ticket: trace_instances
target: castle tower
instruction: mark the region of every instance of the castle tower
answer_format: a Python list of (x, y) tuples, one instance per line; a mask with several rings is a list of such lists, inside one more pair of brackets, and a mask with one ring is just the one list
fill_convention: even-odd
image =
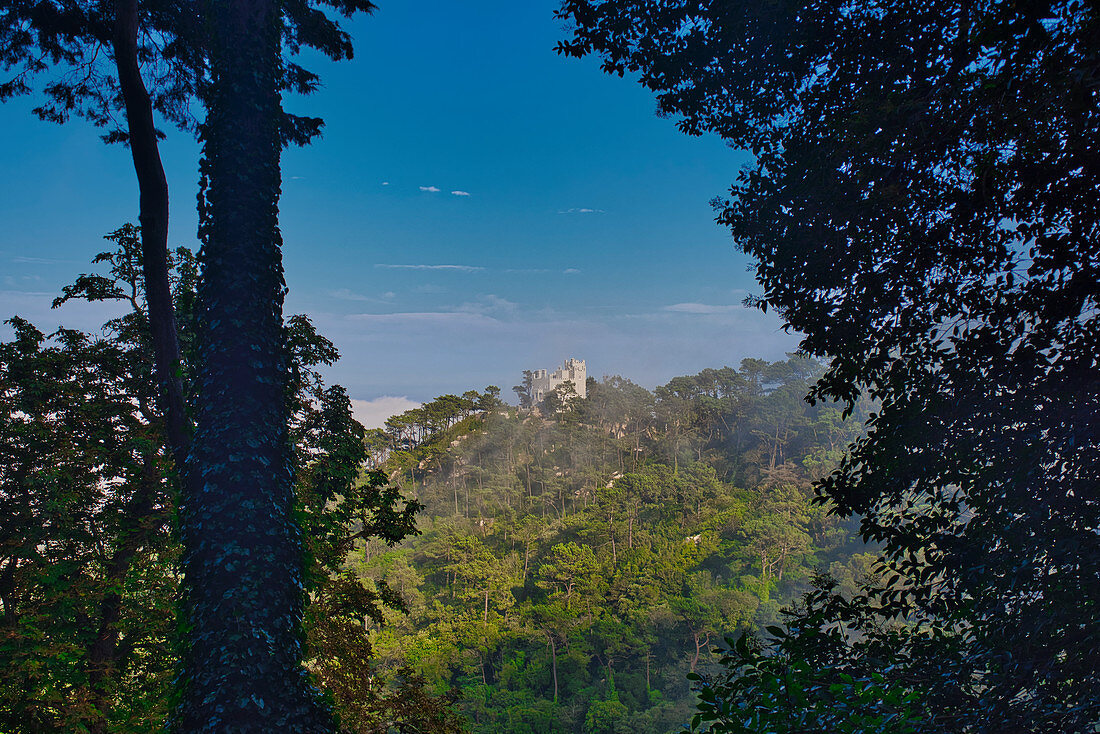
[(533, 401), (536, 406), (560, 385), (566, 382), (571, 382), (578, 397), (586, 398), (586, 383), (587, 377), (585, 361), (569, 357), (562, 367), (549, 374), (546, 369), (532, 370), (531, 396)]

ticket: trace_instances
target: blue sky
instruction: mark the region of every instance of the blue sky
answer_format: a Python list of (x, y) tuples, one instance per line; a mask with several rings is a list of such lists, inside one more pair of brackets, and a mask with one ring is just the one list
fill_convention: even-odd
[[(742, 307), (741, 300), (756, 289), (745, 258), (715, 221), (708, 200), (724, 193), (748, 157), (712, 137), (691, 138), (679, 133), (673, 120), (656, 118), (653, 97), (633, 81), (602, 74), (596, 61), (559, 58), (552, 49), (566, 31), (553, 18), (554, 0), (401, 3), (389, 1), (374, 16), (349, 23), (358, 50), (352, 62), (312, 61), (325, 86), (312, 97), (287, 99), (288, 110), (326, 118), (324, 139), (284, 155), (282, 213), (289, 312), (308, 313), (344, 355), (327, 377), (348, 387), (364, 418), (445, 393), (498, 384), (509, 397), (524, 368), (554, 368), (570, 355), (588, 360), (589, 375), (621, 374), (649, 387), (703, 368), (737, 364), (745, 356), (779, 359), (797, 343), (773, 318)], [(27, 99), (0, 105), (0, 126), (8, 143), (0, 152), (0, 218), (0, 314), (21, 314), (48, 330), (59, 323), (87, 329), (102, 321), (104, 310), (73, 307), (50, 312), (48, 301), (100, 251), (102, 235), (137, 216), (137, 193), (126, 149), (100, 144), (96, 131), (79, 119), (60, 127), (32, 119)], [(198, 147), (175, 132), (162, 146), (170, 184), (172, 245), (195, 245)]]

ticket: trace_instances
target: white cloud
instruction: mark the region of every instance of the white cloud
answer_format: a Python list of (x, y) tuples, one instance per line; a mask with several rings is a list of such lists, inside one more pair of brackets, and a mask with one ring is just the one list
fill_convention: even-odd
[(486, 268), (479, 266), (444, 264), (435, 265), (423, 264), (375, 264), (375, 268), (396, 269), (425, 270), (449, 270), (465, 272), (475, 272), (484, 270)]
[(421, 403), (411, 400), (406, 396), (384, 396), (371, 400), (365, 400), (351, 399), (352, 415), (367, 428), (382, 428), (389, 417), (420, 407)]
[(563, 274), (571, 275), (572, 274), (579, 274), (582, 270), (575, 268), (569, 268), (562, 270)]
[(472, 195), (468, 192), (460, 190), (455, 190), (450, 192), (453, 196), (468, 197)]
[(662, 310), (672, 312), (696, 314), (714, 314), (729, 313), (741, 310), (745, 307), (738, 305), (714, 305), (688, 302), (690, 303), (681, 303), (665, 306)]
[(557, 214), (582, 214), (601, 213), (605, 213), (603, 209), (585, 208), (571, 208), (563, 210), (559, 210)]
[(423, 192), (438, 192), (441, 190), (435, 186), (419, 186), (419, 190)]
[(380, 184), (383, 186), (389, 186), (390, 184), (390, 182), (388, 181), (384, 181)]

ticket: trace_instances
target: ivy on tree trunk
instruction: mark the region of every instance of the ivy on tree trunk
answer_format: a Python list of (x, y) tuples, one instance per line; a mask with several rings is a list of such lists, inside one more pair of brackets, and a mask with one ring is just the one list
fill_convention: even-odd
[(200, 222), (202, 277), (200, 285), (197, 425), (188, 466), (196, 480), (185, 489), (180, 513), (184, 548), (184, 649), (178, 702), (172, 724), (177, 731), (330, 732), (335, 726), (300, 664), (303, 593), (301, 534), (295, 521), (286, 404), (287, 361), (282, 323), (283, 281), (278, 224), (281, 137), (280, 58), (282, 22), (279, 5), (269, 0), (213, 0), (208, 6), (211, 80), (203, 95), (209, 113), (201, 131), (203, 146)]

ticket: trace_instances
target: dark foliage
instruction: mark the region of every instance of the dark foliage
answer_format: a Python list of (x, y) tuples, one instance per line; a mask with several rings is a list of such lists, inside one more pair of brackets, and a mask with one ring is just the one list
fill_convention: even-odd
[(717, 210), (741, 249), (757, 258), (761, 308), (774, 308), (802, 334), (804, 351), (830, 359), (830, 368), (810, 395), (853, 400), (866, 389), (882, 406), (841, 467), (818, 488), (839, 512), (863, 514), (863, 534), (886, 545), (886, 572), (903, 581), (886, 591), (867, 589), (883, 618), (902, 614), (966, 633), (963, 655), (946, 655), (940, 683), (955, 686), (955, 696), (925, 699), (928, 716), (954, 716), (951, 701), (971, 696), (976, 704), (939, 730), (1089, 732), (1100, 718), (1100, 696), (1091, 659), (1079, 651), (1100, 648), (1100, 443), (1096, 431), (1100, 408), (1100, 319), (1100, 168), (1095, 151), (1100, 134), (1100, 15), (1092, 2), (723, 3), (565, 0), (559, 15), (573, 22), (574, 37), (559, 47), (564, 54), (600, 53), (609, 72), (635, 72), (687, 133), (713, 132), (757, 155)]
[[(103, 137), (110, 142), (128, 140), (129, 130), (120, 118), (125, 116), (127, 103), (120, 83), (115, 44), (116, 24), (128, 1), (99, 2), (44, 0), (17, 0), (0, 7), (0, 67), (12, 75), (0, 81), (0, 100), (33, 92), (36, 77), (47, 79), (40, 87), (44, 99), (33, 111), (42, 119), (63, 122), (75, 113), (108, 130)], [(170, 123), (196, 133), (201, 121), (195, 118), (193, 104), (211, 79), (209, 30), (213, 5), (191, 0), (129, 0), (136, 5), (135, 49), (133, 53), (154, 110)], [(303, 49), (318, 51), (334, 61), (353, 57), (352, 38), (329, 13), (347, 18), (359, 12), (371, 13), (376, 7), (367, 0), (304, 0), (282, 3), (282, 58), (277, 68), (279, 90), (307, 94), (319, 87), (319, 76), (298, 64), (296, 58)], [(303, 144), (321, 131), (323, 120), (280, 112), (280, 134), (285, 143)]]
[[(163, 448), (163, 418), (157, 409), (136, 228), (128, 226), (108, 236), (120, 249), (95, 258), (109, 265), (109, 275), (82, 275), (55, 300), (55, 306), (71, 299), (122, 302), (129, 311), (104, 327), (105, 339), (64, 329), (48, 338), (24, 320), (15, 318), (16, 341), (0, 345), (0, 452), (0, 501), (3, 530), (0, 591), (3, 607), (0, 694), (0, 726), (12, 732), (140, 730), (158, 726), (164, 715), (163, 695), (171, 678), (171, 621), (174, 617), (174, 563), (179, 554), (169, 532), (175, 505), (172, 465)], [(194, 259), (183, 249), (171, 259), (178, 306), (186, 318), (195, 278)]]

